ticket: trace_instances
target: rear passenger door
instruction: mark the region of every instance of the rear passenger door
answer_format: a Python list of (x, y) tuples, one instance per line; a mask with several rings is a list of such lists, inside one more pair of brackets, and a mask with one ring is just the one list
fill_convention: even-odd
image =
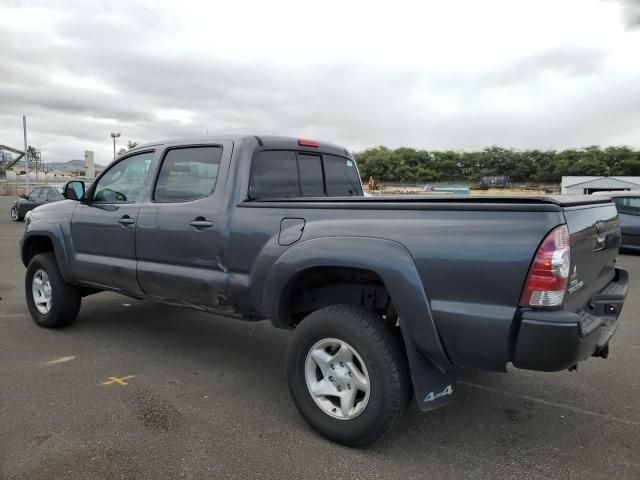
[(222, 251), (224, 244), (225, 209), (223, 205), (227, 172), (233, 146), (232, 142), (220, 142), (215, 144), (189, 145), (173, 145), (164, 150), (149, 202), (142, 205), (138, 217), (136, 233), (137, 270), (138, 280), (143, 291), (152, 297), (186, 304), (226, 309), (223, 290), (226, 277)]

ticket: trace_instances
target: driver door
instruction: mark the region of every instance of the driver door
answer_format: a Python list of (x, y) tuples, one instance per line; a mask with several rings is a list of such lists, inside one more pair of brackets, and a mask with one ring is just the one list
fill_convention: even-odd
[(74, 211), (71, 224), (71, 234), (74, 252), (73, 272), (76, 278), (83, 283), (134, 294), (142, 294), (136, 276), (135, 231), (138, 212), (149, 180), (147, 174), (154, 155), (153, 150), (125, 157), (109, 167), (96, 181), (87, 193), (87, 198)]

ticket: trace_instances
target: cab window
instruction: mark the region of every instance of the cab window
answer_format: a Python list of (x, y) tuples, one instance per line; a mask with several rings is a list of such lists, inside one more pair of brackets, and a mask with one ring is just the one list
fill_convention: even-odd
[(151, 162), (153, 158), (153, 152), (146, 152), (127, 157), (110, 167), (98, 181), (94, 190), (93, 201), (99, 203), (132, 203), (140, 200), (142, 197), (144, 182)]
[(252, 165), (249, 195), (250, 199), (293, 197), (350, 196), (363, 196), (360, 179), (354, 161), (349, 158), (335, 155), (279, 150), (266, 150), (258, 153), (254, 158)]
[(300, 184), (302, 192), (302, 196), (325, 196), (322, 168), (321, 159), (320, 155), (298, 154), (298, 163), (300, 180)]
[(263, 151), (257, 154), (253, 161), (251, 174), (250, 193), (251, 198), (269, 198), (292, 197), (300, 196), (300, 190), (296, 154), (292, 151), (286, 151), (275, 150), (271, 151)]
[(363, 196), (360, 179), (354, 161), (350, 159), (333, 155), (323, 155), (324, 166), (327, 195), (332, 196)]
[(222, 148), (218, 146), (175, 148), (167, 152), (161, 167), (154, 193), (154, 201), (161, 202), (180, 202), (193, 200), (206, 197), (212, 194), (215, 188), (219, 168), (222, 155)]

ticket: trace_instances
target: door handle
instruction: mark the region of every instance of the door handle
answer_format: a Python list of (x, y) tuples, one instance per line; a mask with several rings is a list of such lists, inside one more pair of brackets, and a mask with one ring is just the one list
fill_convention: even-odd
[(124, 226), (134, 224), (135, 222), (135, 220), (130, 218), (128, 215), (125, 215), (119, 219), (118, 222), (119, 223)]
[(208, 221), (203, 217), (197, 217), (196, 219), (188, 223), (192, 226), (196, 228), (205, 228), (212, 227), (214, 222)]

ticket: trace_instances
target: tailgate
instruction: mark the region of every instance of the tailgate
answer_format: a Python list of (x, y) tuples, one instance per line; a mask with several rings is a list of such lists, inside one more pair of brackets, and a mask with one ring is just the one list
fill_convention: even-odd
[(577, 312), (583, 309), (589, 302), (592, 296), (605, 288), (613, 279), (615, 275), (615, 262), (620, 244), (621, 234), (617, 211), (613, 203), (601, 203), (587, 206), (564, 207), (564, 212), (570, 236), (570, 251), (571, 261), (570, 274), (563, 309), (568, 311)]

